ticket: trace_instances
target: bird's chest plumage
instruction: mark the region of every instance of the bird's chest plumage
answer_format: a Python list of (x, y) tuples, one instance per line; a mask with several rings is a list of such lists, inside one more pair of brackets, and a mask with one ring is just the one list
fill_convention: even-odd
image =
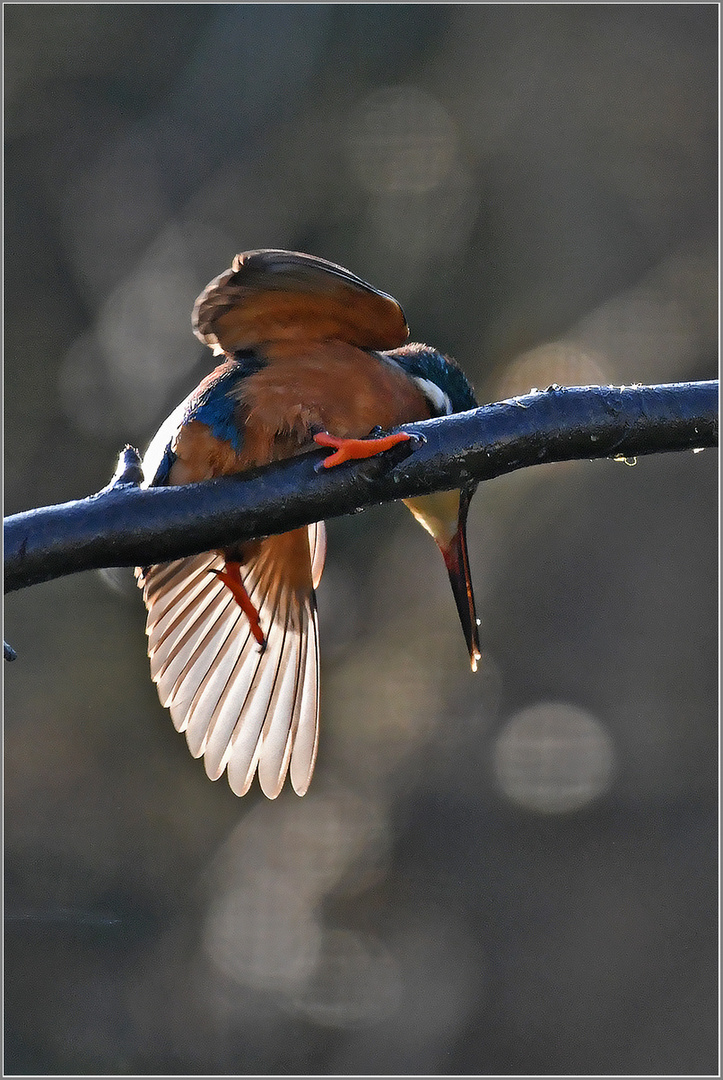
[(267, 346), (250, 372), (239, 371), (235, 380), (229, 363), (222, 366), (215, 389), (212, 374), (200, 408), (191, 411), (171, 447), (177, 457), (168, 477), (171, 484), (186, 483), (239, 471), (295, 455), (311, 447), (314, 433), (322, 431), (345, 438), (361, 438), (377, 426), (386, 429), (431, 416), (428, 402), (415, 383), (399, 369), (374, 354), (340, 341), (318, 343), (282, 342)]

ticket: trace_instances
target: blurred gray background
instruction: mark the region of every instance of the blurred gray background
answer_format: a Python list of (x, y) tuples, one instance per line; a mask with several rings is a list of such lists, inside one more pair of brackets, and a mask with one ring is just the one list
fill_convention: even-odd
[[(483, 484), (471, 507), (469, 538), (485, 656), (472, 677), (443, 565), (430, 540), (396, 504), (330, 523), (327, 570), (320, 592), (324, 729), (315, 780), (303, 801), (287, 789), (275, 803), (210, 783), (159, 705), (145, 658), (144, 609), (129, 572), (79, 574), (7, 597), (4, 632), (20, 656), (5, 672), (5, 1071), (12, 1073), (320, 1074), (711, 1073), (717, 1070), (717, 455), (712, 451), (642, 458), (633, 466), (603, 460), (541, 467)], [(145, 445), (165, 415), (213, 365), (189, 329), (194, 297), (241, 250), (271, 246), (303, 250), (337, 261), (401, 300), (415, 339), (428, 341), (459, 359), (484, 403), (544, 385), (672, 381), (717, 375), (717, 5), (16, 5), (5, 6), (5, 513), (85, 496), (107, 484), (123, 443)]]

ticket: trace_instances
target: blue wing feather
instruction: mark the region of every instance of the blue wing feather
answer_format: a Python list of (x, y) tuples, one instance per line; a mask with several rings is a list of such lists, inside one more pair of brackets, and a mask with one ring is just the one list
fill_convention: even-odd
[(190, 396), (173, 411), (155, 435), (144, 457), (143, 464), (146, 486), (162, 486), (167, 483), (169, 474), (176, 457), (172, 449), (173, 443), (180, 430), (193, 419), (208, 426), (215, 438), (227, 443), (238, 453), (243, 446), (243, 430), (238, 421), (238, 401), (233, 391), (240, 381), (265, 367), (267, 361), (252, 351), (238, 352), (234, 359), (228, 360), (207, 376)]
[(266, 366), (267, 361), (256, 353), (249, 350), (236, 353), (234, 358), (221, 365), (203, 382), (187, 401), (187, 410), (182, 423), (195, 420), (207, 425), (217, 439), (229, 443), (237, 453), (241, 450), (243, 442), (243, 432), (237, 421), (237, 398), (231, 393), (240, 381), (259, 371)]

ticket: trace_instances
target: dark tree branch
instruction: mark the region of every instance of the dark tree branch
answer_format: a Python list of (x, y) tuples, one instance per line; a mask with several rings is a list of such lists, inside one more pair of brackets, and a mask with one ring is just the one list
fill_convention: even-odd
[(653, 386), (561, 388), (556, 386), (466, 413), (405, 426), (417, 439), (377, 457), (327, 470), (319, 467), (327, 452), (318, 450), (247, 474), (187, 486), (142, 490), (136, 486), (140, 476), (136, 454), (130, 447), (123, 451), (114, 480), (100, 494), (85, 499), (14, 515), (5, 521), (5, 591), (10, 591), (73, 572), (110, 566), (147, 565), (193, 554), (243, 540), (279, 532), (383, 502), (471, 484), (535, 464), (567, 460), (634, 456), (718, 446), (718, 382), (713, 381)]

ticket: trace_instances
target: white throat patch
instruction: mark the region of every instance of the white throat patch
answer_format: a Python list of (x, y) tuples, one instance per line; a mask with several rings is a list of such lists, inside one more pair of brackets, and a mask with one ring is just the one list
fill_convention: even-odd
[(448, 415), (453, 412), (452, 405), (449, 396), (430, 380), (415, 376), (414, 381), (419, 387), (421, 391), (437, 411), (440, 415)]

